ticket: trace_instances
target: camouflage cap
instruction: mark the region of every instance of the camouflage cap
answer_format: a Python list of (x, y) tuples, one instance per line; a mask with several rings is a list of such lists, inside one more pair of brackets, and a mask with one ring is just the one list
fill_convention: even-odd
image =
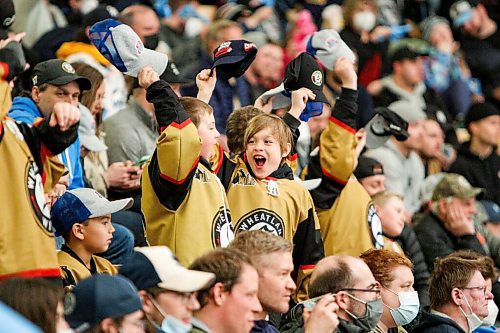
[(432, 197), (432, 201), (443, 199), (441, 198), (456, 197), (462, 199), (468, 199), (476, 197), (479, 194), (483, 192), (484, 189), (473, 187), (462, 175), (451, 173), (444, 175), (443, 179), (437, 184), (433, 192)]

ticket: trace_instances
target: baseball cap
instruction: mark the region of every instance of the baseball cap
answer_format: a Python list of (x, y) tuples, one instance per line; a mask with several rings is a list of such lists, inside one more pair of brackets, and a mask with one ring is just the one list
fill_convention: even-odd
[(376, 160), (372, 158), (364, 156), (360, 156), (358, 160), (358, 164), (354, 172), (354, 174), (358, 180), (360, 180), (371, 176), (380, 175), (384, 175), (384, 172), (382, 164)]
[(493, 223), (500, 223), (500, 208), (498, 204), (492, 201), (486, 200), (481, 200), (480, 203), (483, 207), (486, 213), (487, 217), (487, 221)]
[(450, 6), (449, 13), (451, 19), (454, 27), (457, 28), (462, 26), (468, 21), (472, 18), (473, 7), (469, 1), (465, 0), (461, 0), (455, 2)]
[(0, 0), (0, 24), (1, 24), (0, 28), (6, 29), (12, 25), (15, 19), (15, 9), (14, 4), (12, 0)]
[(340, 57), (344, 57), (354, 63), (355, 61), (355, 56), (353, 52), (341, 38), (338, 32), (332, 29), (326, 29), (314, 33), (308, 40), (306, 49), (308, 53), (318, 59), (323, 66), (332, 71), (337, 61)]
[(367, 132), (366, 143), (366, 147), (370, 149), (374, 149), (383, 145), (390, 137), (392, 134), (399, 141), (403, 141), (407, 139), (409, 135), (407, 131), (409, 123), (396, 113), (390, 109), (385, 107), (376, 107), (374, 117), (366, 124), (365, 128)]
[(134, 202), (132, 198), (110, 201), (104, 197), (94, 189), (86, 188), (80, 188), (67, 191), (58, 199), (51, 209), (51, 215), (52, 223), (58, 234), (62, 235), (71, 229), (72, 225), (76, 223), (80, 223), (90, 218), (100, 217), (130, 208)]
[(392, 103), (387, 107), (399, 116), (408, 123), (411, 123), (420, 120), (426, 119), (427, 117), (426, 113), (420, 108), (413, 103), (407, 100), (399, 100)]
[(93, 44), (105, 58), (109, 60), (118, 70), (130, 76), (137, 77), (139, 71), (146, 66), (151, 66), (155, 72), (159, 74), (164, 72), (168, 62), (168, 58), (165, 54), (145, 48), (144, 45), (136, 33), (127, 25), (110, 18), (94, 24), (90, 29), (89, 38)]
[(456, 197), (462, 199), (468, 199), (473, 198), (483, 192), (483, 189), (481, 188), (472, 187), (470, 183), (462, 175), (451, 173), (449, 173), (444, 175), (442, 179), (436, 186), (432, 194), (432, 200), (435, 201), (444, 198), (452, 197)]
[(94, 152), (104, 151), (108, 149), (106, 145), (96, 136), (96, 130), (95, 121), (90, 111), (84, 106), (80, 104), (79, 106), (80, 112), (80, 122), (78, 128), (78, 134), (81, 143), (84, 147), (90, 151), (96, 151)]
[(142, 304), (136, 289), (132, 283), (124, 277), (120, 276), (114, 276), (103, 274), (97, 274), (78, 283), (72, 291), (65, 296), (64, 301), (64, 309), (65, 317), (71, 328), (78, 332), (83, 332), (96, 325), (106, 318), (118, 318), (142, 309)]
[(193, 270), (189, 270), (181, 265), (167, 246), (152, 246), (150, 247), (137, 247), (120, 268), (119, 273), (132, 281), (139, 290), (146, 290), (155, 287), (159, 287), (168, 290), (179, 292), (193, 292), (210, 287), (215, 280), (215, 275), (212, 273)]
[(475, 103), (471, 105), (465, 117), (465, 127), (468, 128), (471, 122), (479, 121), (487, 117), (496, 115), (500, 115), (500, 110), (494, 105), (488, 102), (481, 103)]
[(257, 48), (255, 44), (245, 40), (230, 40), (222, 43), (219, 47), (214, 50), (214, 63), (212, 68), (217, 68), (217, 71), (224, 74), (228, 77), (233, 77), (238, 78), (244, 73), (255, 59), (257, 52)]
[(285, 71), (283, 84), (286, 91), (293, 91), (304, 87), (309, 89), (316, 95), (315, 102), (321, 102), (330, 105), (330, 103), (322, 91), (324, 82), (324, 75), (322, 70), (317, 62), (310, 54), (303, 52), (289, 63), (286, 67)]
[(81, 90), (89, 90), (91, 87), (91, 83), (89, 79), (83, 76), (79, 76), (75, 71), (73, 67), (70, 63), (63, 60), (56, 59), (52, 59), (37, 64), (34, 68), (31, 77), (31, 81), (34, 86), (39, 86), (43, 84), (51, 84), (57, 86), (61, 86), (69, 83), (73, 81), (77, 82)]

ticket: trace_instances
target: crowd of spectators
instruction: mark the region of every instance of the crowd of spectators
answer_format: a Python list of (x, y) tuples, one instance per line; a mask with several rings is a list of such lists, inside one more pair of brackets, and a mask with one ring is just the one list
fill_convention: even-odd
[(0, 332), (200, 333), (297, 332), (435, 333), (499, 332), (500, 270), (500, 15), (499, 0), (210, 0), (0, 0), (0, 183), (4, 186), (0, 198)]

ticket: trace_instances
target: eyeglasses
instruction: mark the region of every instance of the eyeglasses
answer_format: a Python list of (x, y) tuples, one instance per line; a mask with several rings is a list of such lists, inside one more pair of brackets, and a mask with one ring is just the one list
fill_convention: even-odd
[(464, 287), (461, 289), (470, 290), (477, 290), (482, 291), (485, 296), (487, 292), (488, 291), (486, 286), (477, 286), (475, 287)]
[(377, 294), (378, 297), (382, 291), (377, 287), (380, 285), (376, 284), (373, 284), (368, 287), (369, 288), (364, 289), (356, 288), (345, 288), (340, 290), (340, 291), (344, 291), (365, 292), (372, 292)]
[(195, 292), (184, 292), (186, 293), (174, 291), (169, 290), (164, 292), (176, 295), (181, 299), (181, 303), (184, 307), (185, 306), (189, 305), (191, 301), (195, 298), (197, 293)]

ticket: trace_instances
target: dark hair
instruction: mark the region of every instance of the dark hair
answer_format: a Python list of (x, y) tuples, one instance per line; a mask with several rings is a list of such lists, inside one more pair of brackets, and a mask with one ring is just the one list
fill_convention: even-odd
[(324, 295), (328, 293), (335, 293), (346, 288), (352, 288), (354, 284), (352, 276), (352, 271), (342, 258), (338, 258), (335, 267), (332, 267), (320, 272), (315, 277), (311, 279), (308, 290), (309, 298), (312, 298)]
[[(198, 258), (190, 265), (189, 269), (214, 273), (216, 277), (214, 284), (219, 283), (223, 283), (225, 291), (231, 291), (234, 285), (236, 285), (239, 281), (244, 265), (248, 265), (252, 266), (250, 259), (246, 254), (238, 250), (230, 248), (218, 248)], [(207, 304), (210, 293), (212, 289), (207, 290), (198, 291), (198, 297), (201, 307)]]
[(226, 127), (227, 142), (230, 152), (237, 155), (242, 154), (245, 150), (245, 144), (244, 139), (245, 131), (248, 125), (249, 121), (253, 118), (258, 115), (263, 114), (263, 111), (255, 107), (251, 106), (246, 106), (235, 110), (228, 116)]
[(0, 281), (0, 300), (13, 309), (41, 328), (44, 333), (56, 333), (56, 317), (57, 305), (62, 300), (64, 293), (63, 289), (55, 283), (41, 278), (32, 279), (13, 278)]
[[(77, 74), (85, 77), (89, 79), (91, 83), (91, 90), (83, 91), (80, 95), (80, 102), (91, 111), (91, 106), (95, 101), (97, 97), (97, 92), (104, 80), (103, 76), (98, 70), (91, 66), (81, 62), (77, 62), (72, 64)], [(95, 116), (96, 126), (97, 133), (102, 122), (102, 112), (100, 112)]]

